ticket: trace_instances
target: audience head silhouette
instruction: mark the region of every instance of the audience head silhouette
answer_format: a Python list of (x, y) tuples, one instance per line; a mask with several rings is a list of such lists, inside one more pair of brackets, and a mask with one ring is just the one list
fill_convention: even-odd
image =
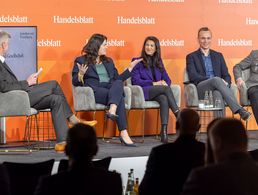
[(187, 108), (183, 109), (183, 111), (182, 109), (177, 118), (176, 125), (176, 130), (179, 131), (180, 135), (185, 134), (192, 134), (194, 135), (199, 131), (200, 127), (199, 118), (199, 114), (195, 111), (191, 109)]
[(248, 140), (245, 128), (241, 121), (237, 119), (231, 118), (222, 118), (218, 120), (211, 126), (211, 127), (208, 133), (210, 144), (214, 157), (215, 162), (220, 162), (225, 160), (229, 158), (232, 154), (237, 153), (247, 152), (247, 146)]
[(92, 160), (92, 159), (96, 154), (98, 150), (97, 139), (96, 135), (95, 130), (93, 127), (79, 123), (79, 124), (74, 125), (73, 127), (68, 130), (67, 141), (65, 152), (69, 159), (70, 160), (74, 162), (83, 162), (87, 161), (88, 162)]

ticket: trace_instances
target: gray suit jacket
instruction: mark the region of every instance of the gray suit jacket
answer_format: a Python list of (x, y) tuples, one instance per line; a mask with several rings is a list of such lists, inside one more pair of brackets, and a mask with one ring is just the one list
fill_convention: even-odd
[(242, 71), (248, 69), (250, 69), (250, 74), (249, 78), (246, 81), (245, 80), (247, 89), (248, 89), (251, 87), (258, 85), (258, 50), (253, 50), (250, 54), (239, 63), (237, 64), (233, 67), (233, 71), (235, 79), (236, 80), (241, 77), (242, 77)]

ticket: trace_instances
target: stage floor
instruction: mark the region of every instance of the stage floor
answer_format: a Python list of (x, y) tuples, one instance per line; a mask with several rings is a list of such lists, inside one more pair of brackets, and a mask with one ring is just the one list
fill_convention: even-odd
[[(110, 143), (106, 143), (100, 139), (98, 141), (99, 147), (99, 151), (95, 158), (96, 159), (100, 159), (105, 157), (110, 156), (114, 158), (135, 157), (148, 156), (152, 148), (162, 143), (158, 140), (157, 140), (155, 136), (146, 136), (144, 143), (136, 143), (137, 147), (128, 147), (121, 145), (118, 139), (116, 138), (110, 140)], [(5, 161), (16, 162), (38, 162), (47, 160), (51, 159), (55, 159), (57, 161), (66, 157), (64, 153), (56, 153), (54, 149), (48, 150), (42, 150), (33, 152), (26, 154), (18, 154), (10, 153), (6, 154), (2, 152), (0, 154), (0, 163)], [(248, 150), (258, 149), (258, 131), (248, 131), (249, 141)], [(205, 142), (206, 140), (206, 133), (200, 133), (196, 136), (200, 141)], [(172, 142), (176, 139), (177, 135), (169, 135), (170, 142)], [(137, 142), (141, 141), (143, 137), (132, 137)], [(23, 148), (7, 148), (11, 150), (14, 149), (25, 149)], [(54, 145), (56, 142), (51, 143)]]

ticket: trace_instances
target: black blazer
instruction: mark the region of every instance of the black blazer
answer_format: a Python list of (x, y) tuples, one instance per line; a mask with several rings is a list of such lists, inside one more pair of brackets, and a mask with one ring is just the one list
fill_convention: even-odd
[[(195, 84), (196, 85), (200, 82), (205, 80), (209, 78), (207, 77), (206, 76), (205, 65), (202, 58), (202, 54), (200, 49), (198, 49), (198, 50), (191, 53), (186, 56), (186, 68), (189, 78), (190, 82)], [(214, 51), (215, 50), (210, 50), (211, 59), (214, 72), (214, 75), (223, 79), (229, 84), (230, 87), (231, 83), (231, 77), (228, 72), (228, 68), (227, 67), (223, 56), (222, 53)]]
[(258, 179), (258, 167), (256, 163), (251, 158), (248, 154), (235, 154), (227, 161), (223, 163), (207, 166), (209, 167), (199, 168), (192, 171), (184, 186), (182, 195), (236, 195), (258, 195), (258, 187), (257, 183)]
[(183, 185), (188, 176), (188, 175), (193, 168), (200, 166), (204, 164), (204, 158), (205, 144), (196, 140), (193, 136), (180, 136), (175, 142), (158, 146), (152, 149), (148, 160), (144, 177), (140, 185), (139, 190), (139, 195), (159, 194), (164, 195), (169, 194), (178, 195), (182, 190)]
[(58, 195), (56, 194), (65, 195), (87, 195), (85, 194), (94, 195), (104, 195), (108, 194), (117, 195), (122, 195), (122, 183), (120, 175), (117, 173), (91, 167), (87, 167), (82, 169), (74, 169), (67, 171), (61, 172), (57, 174), (43, 178), (40, 181), (36, 190), (34, 194), (37, 195)]

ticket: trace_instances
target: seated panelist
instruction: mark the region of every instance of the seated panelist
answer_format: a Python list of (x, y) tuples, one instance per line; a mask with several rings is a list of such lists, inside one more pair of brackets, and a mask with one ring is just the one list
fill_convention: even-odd
[(38, 110), (45, 109), (51, 109), (51, 113), (57, 141), (56, 150), (63, 151), (66, 143), (65, 142), (68, 126), (66, 120), (72, 125), (79, 123), (79, 122), (90, 125), (94, 125), (98, 122), (94, 121), (83, 121), (76, 117), (71, 110), (69, 106), (65, 96), (58, 82), (54, 81), (49, 81), (37, 84), (37, 79), (40, 72), (30, 75), (27, 80), (18, 81), (16, 77), (12, 71), (9, 67), (5, 62), (5, 55), (8, 49), (9, 43), (11, 37), (10, 34), (4, 31), (0, 31), (0, 92), (6, 92), (14, 90), (22, 90), (27, 92), (29, 97), (31, 107), (32, 107)]
[[(239, 114), (242, 119), (246, 121), (251, 118), (251, 113), (247, 112), (245, 109), (240, 106), (230, 88), (231, 86), (231, 78), (228, 71), (224, 57), (221, 53), (210, 49), (211, 45), (212, 38), (212, 34), (209, 28), (205, 27), (201, 27), (198, 32), (198, 40), (200, 48), (186, 56), (186, 67), (190, 82), (196, 85), (198, 93), (199, 98), (202, 99), (204, 98), (205, 91), (213, 91), (214, 100), (219, 98), (221, 102), (225, 101), (231, 110), (235, 114)], [(223, 112), (224, 114), (224, 104), (222, 104)]]
[(167, 131), (168, 120), (169, 114), (169, 107), (177, 118), (178, 112), (179, 114), (179, 109), (177, 105), (172, 91), (170, 87), (171, 81), (167, 73), (161, 58), (161, 52), (159, 40), (153, 36), (148, 36), (145, 40), (142, 48), (141, 57), (143, 60), (138, 63), (134, 68), (132, 72), (132, 84), (141, 86), (143, 90), (144, 94), (145, 100), (153, 100), (159, 102), (160, 106), (161, 128), (160, 134), (161, 136), (161, 142), (165, 143), (168, 142)]
[(140, 59), (133, 61), (128, 68), (123, 73), (119, 75), (117, 70), (114, 64), (112, 59), (106, 56), (107, 42), (107, 36), (100, 34), (93, 34), (86, 45), (82, 48), (82, 56), (77, 57), (74, 62), (74, 66), (72, 72), (72, 82), (74, 86), (87, 86), (93, 89), (96, 102), (101, 104), (108, 105), (110, 110), (106, 113), (106, 117), (112, 120), (117, 122), (118, 128), (120, 132), (120, 139), (121, 143), (127, 146), (135, 146), (128, 134), (127, 130), (127, 126), (125, 108), (124, 95), (123, 82), (131, 76), (131, 71), (135, 65), (143, 59)]

